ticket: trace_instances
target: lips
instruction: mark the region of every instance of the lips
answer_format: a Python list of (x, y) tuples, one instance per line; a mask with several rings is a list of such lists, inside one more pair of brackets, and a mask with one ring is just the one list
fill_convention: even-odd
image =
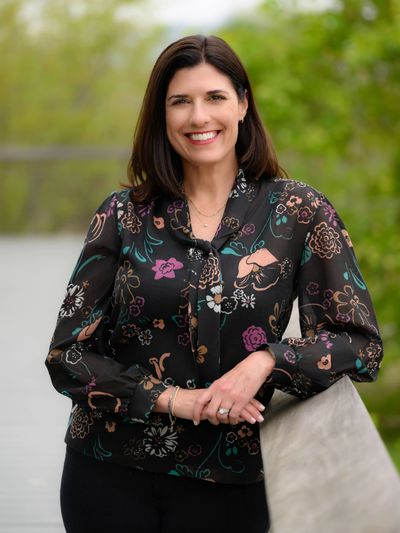
[(204, 144), (212, 142), (216, 139), (220, 132), (220, 130), (210, 130), (212, 131), (194, 132), (186, 133), (185, 135), (192, 143), (197, 144)]

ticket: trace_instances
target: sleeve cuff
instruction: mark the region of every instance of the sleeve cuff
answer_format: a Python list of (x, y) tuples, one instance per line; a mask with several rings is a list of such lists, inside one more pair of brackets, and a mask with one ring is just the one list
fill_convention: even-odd
[(148, 423), (150, 415), (154, 408), (155, 403), (160, 395), (166, 390), (167, 386), (161, 381), (151, 375), (144, 375), (140, 382), (138, 383), (133, 395), (131, 396), (126, 414), (136, 422)]
[(297, 370), (297, 359), (296, 354), (293, 348), (285, 344), (275, 343), (263, 344), (258, 350), (268, 350), (275, 359), (275, 367), (268, 380), (266, 382), (280, 389), (283, 389), (291, 385), (293, 375)]

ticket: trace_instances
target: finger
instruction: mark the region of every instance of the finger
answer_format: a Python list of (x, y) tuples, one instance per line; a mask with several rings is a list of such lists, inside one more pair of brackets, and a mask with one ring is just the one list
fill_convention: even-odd
[[(220, 422), (225, 424), (229, 424), (229, 416), (230, 408), (220, 406), (220, 407), (217, 412), (217, 417)], [(222, 409), (225, 411), (224, 413), (220, 413), (220, 409)]]
[(263, 412), (265, 410), (265, 406), (260, 402), (254, 398), (253, 397), (250, 401), (251, 404), (255, 406), (258, 410), (259, 412)]
[(239, 421), (240, 422), (242, 418), (242, 420), (247, 422), (251, 424), (255, 424), (256, 422), (256, 420), (251, 412), (248, 411), (246, 407), (244, 408), (243, 408), (240, 414)]
[[(245, 408), (247, 413), (249, 413), (254, 421), (255, 422), (252, 421), (251, 423), (255, 423), (256, 421), (260, 423), (264, 421), (264, 418), (257, 408), (250, 402), (245, 406)], [(240, 414), (243, 414), (243, 409), (242, 411)]]
[(213, 397), (207, 407), (206, 411), (208, 420), (213, 424), (217, 426), (220, 422), (219, 418), (218, 420), (217, 412), (221, 404), (221, 399), (218, 397)]

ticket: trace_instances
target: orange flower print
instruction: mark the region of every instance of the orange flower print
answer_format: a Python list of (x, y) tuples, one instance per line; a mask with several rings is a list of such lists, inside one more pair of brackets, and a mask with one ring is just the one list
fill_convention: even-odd
[(340, 322), (346, 322), (345, 316), (347, 317), (354, 323), (359, 321), (363, 324), (369, 324), (368, 318), (370, 314), (366, 305), (361, 302), (357, 294), (355, 294), (353, 289), (350, 285), (346, 285), (343, 292), (341, 291), (336, 291), (333, 296), (334, 301), (337, 303), (337, 320)]
[(105, 425), (106, 431), (110, 433), (114, 433), (116, 429), (116, 422), (114, 421), (106, 421)]
[(331, 368), (331, 354), (327, 354), (326, 356), (322, 356), (321, 358), (317, 363), (317, 367), (321, 370), (330, 370)]
[(132, 291), (140, 286), (140, 282), (139, 277), (135, 275), (131, 264), (129, 261), (125, 260), (122, 266), (120, 266), (118, 270), (116, 275), (113, 296), (117, 303), (132, 303), (134, 300), (134, 295)]
[(132, 233), (136, 233), (140, 232), (140, 228), (142, 225), (142, 223), (137, 215), (136, 216), (134, 205), (130, 202), (128, 202), (128, 208), (127, 213), (124, 214), (120, 221), (123, 228), (126, 229)]
[(163, 217), (155, 217), (154, 215), (153, 220), (153, 222), (156, 228), (159, 229), (163, 229), (165, 226), (165, 222)]
[(153, 322), (153, 327), (158, 328), (162, 330), (165, 328), (165, 324), (163, 319), (154, 319)]
[[(277, 258), (265, 248), (260, 248), (255, 252), (242, 258), (238, 265), (237, 281), (233, 284), (236, 288), (243, 289), (250, 285), (253, 289), (263, 291), (273, 286), (278, 282), (280, 274), (280, 270)], [(272, 267), (271, 265), (275, 263), (278, 263)]]
[(334, 254), (340, 254), (342, 247), (342, 245), (339, 239), (339, 234), (325, 222), (322, 222), (316, 226), (314, 232), (311, 237), (309, 242), (309, 246), (313, 253), (317, 254), (319, 257), (324, 258), (331, 259)]

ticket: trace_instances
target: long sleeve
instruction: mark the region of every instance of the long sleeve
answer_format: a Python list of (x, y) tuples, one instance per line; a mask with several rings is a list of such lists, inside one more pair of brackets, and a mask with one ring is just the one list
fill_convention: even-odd
[(302, 338), (288, 338), (276, 343), (269, 343), (268, 346), (276, 358), (276, 366), (268, 383), (286, 392), (302, 397), (308, 397), (327, 388), (345, 374), (357, 381), (371, 381), (376, 379), (383, 353), (382, 346), (370, 298), (365, 284), (360, 273), (349, 236), (342, 222), (333, 207), (325, 197), (320, 196), (318, 205), (306, 236), (302, 255), (296, 278), (296, 282)]
[(83, 249), (70, 279), (62, 305), (46, 362), (54, 387), (61, 393), (69, 397), (75, 402), (90, 408), (119, 413), (139, 422), (146, 422), (157, 398), (165, 389), (165, 385), (151, 374), (149, 370), (138, 365), (124, 366), (114, 358), (114, 349), (110, 347), (109, 339), (112, 334), (113, 322), (113, 315), (116, 311), (113, 290), (115, 278), (117, 274), (121, 247), (118, 194), (116, 193), (106, 199), (94, 215), (86, 237)]

